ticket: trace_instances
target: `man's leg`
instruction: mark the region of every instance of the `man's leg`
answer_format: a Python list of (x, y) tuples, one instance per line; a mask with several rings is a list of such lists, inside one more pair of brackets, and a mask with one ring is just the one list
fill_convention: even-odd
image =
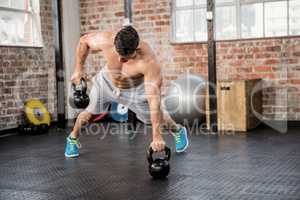
[(69, 136), (67, 138), (67, 143), (65, 152), (65, 156), (68, 157), (78, 157), (79, 153), (78, 149), (80, 146), (79, 139), (78, 139), (80, 131), (83, 125), (85, 125), (91, 119), (92, 115), (97, 114), (99, 114), (107, 111), (111, 100), (109, 97), (111, 96), (109, 92), (109, 91), (104, 83), (102, 83), (101, 74), (96, 76), (93, 80), (93, 85), (90, 92), (89, 96), (90, 98), (90, 102), (88, 106), (85, 110), (86, 111), (81, 112), (78, 116), (73, 129)]
[(174, 138), (175, 142), (176, 152), (181, 153), (179, 152), (184, 152), (187, 148), (189, 144), (187, 133), (187, 129), (183, 126), (179, 124), (175, 124), (177, 123), (174, 121), (166, 110), (164, 110), (162, 111), (163, 115), (163, 125), (166, 126), (167, 130), (170, 131)]
[(79, 133), (83, 125), (84, 125), (91, 119), (92, 115), (93, 114), (87, 111), (84, 111), (80, 113), (77, 118), (75, 124), (71, 133), (70, 136), (73, 139), (77, 139), (79, 135)]
[(163, 128), (165, 128), (170, 131), (175, 131), (179, 130), (181, 126), (177, 124), (176, 123), (171, 117), (167, 111), (163, 110), (162, 109), (163, 117), (162, 116), (163, 123), (162, 121), (163, 126), (167, 126)]
[(80, 113), (77, 118), (73, 129), (71, 133), (67, 138), (66, 144), (65, 155), (67, 157), (77, 157), (79, 156), (79, 152), (78, 148), (80, 148), (80, 143), (78, 138), (79, 136), (80, 131), (83, 125), (85, 125), (91, 119), (92, 115), (91, 113), (87, 111), (84, 111)]
[[(179, 152), (184, 152), (187, 148), (189, 144), (188, 139), (187, 133), (187, 129), (181, 125), (176, 123), (171, 117), (167, 111), (162, 109), (162, 112), (161, 112), (163, 116), (161, 118), (162, 122), (161, 123), (162, 126), (160, 127), (162, 131), (167, 131), (171, 133), (174, 137), (175, 142), (176, 152), (181, 153)], [(151, 123), (150, 116), (149, 106), (147, 102), (144, 101), (138, 104), (134, 104), (128, 107), (132, 110), (132, 111), (136, 113), (136, 115), (140, 120), (146, 124), (147, 124)]]

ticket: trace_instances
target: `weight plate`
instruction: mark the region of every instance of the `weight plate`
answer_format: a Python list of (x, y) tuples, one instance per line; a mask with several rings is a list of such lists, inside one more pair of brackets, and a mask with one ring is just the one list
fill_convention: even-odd
[(115, 103), (117, 102), (112, 102), (111, 105), (110, 115), (113, 120), (114, 118), (114, 120), (119, 122), (123, 122), (128, 120), (128, 108), (125, 106), (121, 104)]
[(44, 104), (40, 101), (36, 99), (30, 99), (32, 100), (28, 100), (25, 104), (25, 113), (26, 117), (30, 123), (34, 124), (32, 125), (48, 124), (49, 127), (51, 119), (50, 114)]
[(117, 113), (121, 114), (122, 115), (126, 114), (127, 112), (128, 114), (128, 108), (125, 106), (121, 104), (118, 104), (117, 109)]

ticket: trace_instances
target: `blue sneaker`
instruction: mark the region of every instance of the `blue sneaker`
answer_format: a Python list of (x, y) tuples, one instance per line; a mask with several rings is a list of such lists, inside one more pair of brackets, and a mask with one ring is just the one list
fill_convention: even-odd
[(78, 150), (81, 146), (79, 140), (77, 139), (72, 139), (69, 137), (71, 136), (67, 137), (66, 146), (65, 153), (65, 157), (71, 158), (78, 157), (79, 155), (79, 150)]
[(189, 144), (187, 133), (187, 129), (186, 128), (182, 126), (178, 131), (179, 132), (173, 132), (173, 135), (175, 140), (176, 152), (179, 153), (184, 152), (187, 148)]

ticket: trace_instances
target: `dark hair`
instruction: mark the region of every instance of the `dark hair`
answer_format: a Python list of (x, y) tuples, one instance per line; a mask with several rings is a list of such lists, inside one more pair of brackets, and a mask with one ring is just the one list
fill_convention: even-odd
[(134, 53), (134, 52), (137, 48), (139, 44), (139, 36), (136, 30), (131, 26), (126, 26), (120, 30), (116, 35), (114, 41), (114, 43), (116, 50), (120, 55), (125, 57), (130, 55)]

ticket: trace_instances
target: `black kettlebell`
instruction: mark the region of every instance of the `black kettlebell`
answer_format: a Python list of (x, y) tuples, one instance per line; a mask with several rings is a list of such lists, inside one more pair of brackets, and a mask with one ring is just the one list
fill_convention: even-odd
[(154, 151), (153, 151), (152, 147), (150, 147), (147, 153), (147, 157), (149, 164), (149, 172), (151, 176), (155, 179), (163, 179), (167, 177), (170, 171), (170, 166), (169, 162), (171, 155), (171, 151), (166, 145), (165, 147), (165, 155), (166, 156), (154, 159), (153, 160), (153, 155)]
[(69, 102), (71, 106), (71, 107), (76, 108), (82, 109), (86, 108), (89, 104), (90, 100), (88, 95), (87, 94), (87, 85), (86, 81), (82, 78), (80, 81), (80, 84), (76, 85), (77, 84), (72, 83), (72, 86), (71, 86), (73, 94), (71, 96), (70, 94)]

